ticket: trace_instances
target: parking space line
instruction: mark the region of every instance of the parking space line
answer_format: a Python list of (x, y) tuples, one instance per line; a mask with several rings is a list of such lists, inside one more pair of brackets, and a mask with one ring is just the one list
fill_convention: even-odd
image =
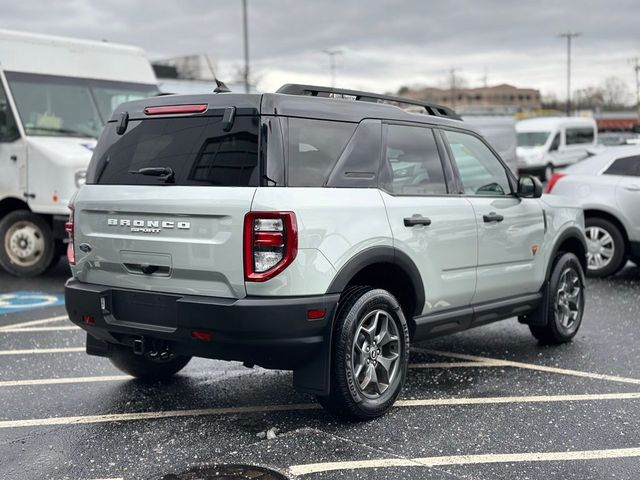
[(315, 473), (342, 470), (364, 469), (390, 467), (424, 467), (462, 465), (508, 463), (567, 461), (576, 461), (631, 458), (640, 457), (640, 448), (622, 448), (616, 449), (576, 451), (546, 452), (503, 454), (486, 454), (446, 456), (411, 458), (392, 458), (371, 460), (332, 462), (290, 466), (288, 470), (292, 475), (297, 476)]
[(15, 328), (19, 328), (36, 325), (41, 325), (43, 324), (66, 320), (68, 319), (68, 315), (62, 315), (45, 319), (35, 320), (4, 325), (0, 326), (0, 332), (3, 332), (5, 330), (9, 330)]
[(497, 366), (509, 366), (519, 368), (579, 377), (589, 378), (624, 383), (640, 385), (640, 379), (588, 372), (540, 365), (486, 357), (427, 349), (415, 349), (415, 350), (434, 355), (480, 362)]
[[(238, 414), (280, 412), (315, 410), (320, 408), (319, 404), (311, 403), (307, 404), (293, 404), (258, 406), (179, 410), (93, 415), (15, 420), (8, 420), (0, 421), (0, 429), (11, 428), (63, 425), (72, 425), (159, 419)], [(640, 399), (640, 392), (628, 393), (542, 396), (504, 397), (478, 397), (411, 400), (398, 400), (393, 407), (445, 406), (523, 403), (563, 402), (619, 400), (635, 400)]]
[(73, 325), (67, 325), (69, 326), (49, 327), (35, 327), (15, 328), (7, 329), (0, 331), (0, 333), (19, 333), (42, 332), (67, 331), (81, 330), (80, 327)]
[(26, 349), (4, 350), (0, 350), (0, 356), (11, 355), (20, 355), (39, 354), (58, 353), (85, 352), (85, 347), (67, 347), (65, 348), (55, 348), (33, 349)]
[(422, 363), (418, 363), (410, 364), (408, 368), (415, 369), (436, 369), (440, 368), (444, 369), (453, 368), (463, 368), (492, 367), (505, 366), (505, 364), (498, 362), (477, 362), (451, 362), (450, 363), (444, 362)]
[(44, 385), (63, 384), (88, 383), (99, 382), (108, 382), (115, 381), (132, 380), (133, 377), (126, 375), (113, 375), (109, 376), (74, 377), (54, 378), (32, 379), (4, 381), (0, 381), (0, 388), (5, 387), (30, 386)]

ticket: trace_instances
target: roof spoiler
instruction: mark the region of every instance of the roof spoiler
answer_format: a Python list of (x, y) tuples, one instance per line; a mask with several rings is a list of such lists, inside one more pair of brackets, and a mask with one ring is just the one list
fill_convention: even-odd
[(275, 92), (281, 94), (306, 96), (348, 98), (353, 100), (377, 103), (392, 102), (423, 107), (429, 115), (443, 117), (458, 120), (463, 119), (451, 108), (423, 101), (408, 98), (384, 95), (361, 91), (328, 87), (297, 84), (285, 84)]

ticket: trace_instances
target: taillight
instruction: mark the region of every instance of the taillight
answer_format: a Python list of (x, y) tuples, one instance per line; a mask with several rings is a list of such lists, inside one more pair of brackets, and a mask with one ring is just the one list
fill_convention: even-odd
[(297, 221), (294, 212), (250, 212), (245, 215), (244, 226), (244, 268), (246, 281), (262, 282), (274, 277), (291, 264), (297, 255), (298, 243)]
[(566, 176), (566, 174), (560, 173), (554, 173), (548, 183), (545, 193), (549, 193), (551, 192), (553, 188), (560, 179)]
[(74, 235), (74, 209), (73, 205), (69, 205), (70, 211), (69, 219), (65, 224), (65, 230), (69, 238), (69, 242), (67, 246), (67, 257), (69, 265), (75, 265), (75, 258)]

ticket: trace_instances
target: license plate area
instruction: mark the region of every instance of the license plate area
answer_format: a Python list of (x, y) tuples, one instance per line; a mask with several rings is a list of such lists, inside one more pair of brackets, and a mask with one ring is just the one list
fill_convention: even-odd
[(166, 295), (152, 294), (144, 292), (136, 292), (115, 290), (111, 292), (111, 313), (115, 320), (132, 324), (137, 324), (173, 328), (177, 328), (177, 301), (179, 297), (171, 295)]

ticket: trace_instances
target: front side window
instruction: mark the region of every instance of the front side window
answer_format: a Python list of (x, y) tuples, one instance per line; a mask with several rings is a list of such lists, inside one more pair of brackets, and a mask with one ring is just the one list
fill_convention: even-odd
[(446, 130), (445, 134), (462, 181), (465, 193), (469, 195), (481, 195), (498, 196), (511, 194), (511, 188), (505, 168), (500, 161), (482, 141), (473, 135)]
[(0, 84), (0, 142), (11, 142), (15, 140), (19, 137), (19, 132), (10, 106), (2, 84)]
[(629, 157), (619, 158), (612, 163), (603, 174), (611, 175), (630, 176), (640, 176), (640, 156), (631, 156)]
[(590, 127), (568, 127), (565, 132), (566, 138), (566, 145), (586, 144), (593, 143), (594, 139), (594, 129)]
[(383, 166), (380, 176), (380, 183), (383, 188), (391, 193), (409, 195), (442, 195), (447, 193), (442, 164), (433, 132), (430, 128), (392, 124), (387, 126), (387, 138)]
[(294, 187), (316, 187), (325, 185), (329, 175), (356, 128), (357, 124), (342, 122), (327, 121), (310, 119), (288, 118), (288, 185)]

